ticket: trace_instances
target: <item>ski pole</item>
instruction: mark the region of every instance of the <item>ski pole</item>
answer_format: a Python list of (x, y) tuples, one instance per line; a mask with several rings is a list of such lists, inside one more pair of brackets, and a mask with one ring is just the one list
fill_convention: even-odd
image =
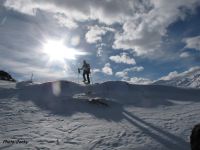
[(93, 84), (92, 74), (92, 70), (90, 73), (91, 83)]
[(80, 72), (78, 67), (78, 69), (78, 85), (79, 83), (79, 74)]
[(78, 75), (78, 85), (79, 83), (79, 73)]

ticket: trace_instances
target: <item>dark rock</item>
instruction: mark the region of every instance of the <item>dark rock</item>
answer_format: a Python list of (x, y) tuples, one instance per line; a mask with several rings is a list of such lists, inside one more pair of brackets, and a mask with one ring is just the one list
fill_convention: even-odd
[(8, 73), (2, 70), (0, 70), (0, 80), (12, 81), (15, 82), (16, 80), (12, 78), (12, 76)]
[(197, 124), (197, 126), (196, 124), (192, 130), (192, 132), (190, 138), (191, 150), (200, 150), (200, 124)]

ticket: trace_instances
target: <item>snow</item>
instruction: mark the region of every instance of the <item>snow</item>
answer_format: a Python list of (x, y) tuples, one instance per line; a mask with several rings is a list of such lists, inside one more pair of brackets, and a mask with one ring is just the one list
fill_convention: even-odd
[(0, 149), (7, 149), (11, 150), (22, 149), (69, 149), (76, 150), (81, 149), (90, 150), (94, 149), (101, 150), (109, 150), (113, 149), (120, 150), (124, 149), (145, 150), (189, 150), (189, 136), (194, 125), (198, 123), (200, 116), (200, 89), (193, 89), (181, 88), (159, 85), (134, 85), (119, 81), (113, 81), (97, 84), (85, 86), (67, 81), (58, 81), (39, 84), (26, 82), (20, 83), (13, 83), (0, 80)]

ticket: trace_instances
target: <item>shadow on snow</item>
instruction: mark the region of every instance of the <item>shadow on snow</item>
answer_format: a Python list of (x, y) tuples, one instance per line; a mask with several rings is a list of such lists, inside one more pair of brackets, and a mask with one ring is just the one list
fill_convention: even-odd
[[(48, 110), (52, 113), (59, 115), (68, 116), (72, 115), (76, 113), (87, 113), (93, 115), (98, 118), (114, 121), (119, 121), (125, 118), (129, 123), (138, 128), (145, 134), (153, 139), (162, 145), (170, 149), (181, 149), (183, 150), (188, 149), (189, 144), (181, 138), (163, 130), (149, 123), (126, 111), (123, 107), (125, 105), (130, 105), (138, 107), (156, 107), (160, 105), (173, 105), (173, 101), (172, 103), (171, 100), (182, 101), (199, 101), (200, 94), (200, 90), (196, 89), (187, 89), (156, 85), (133, 85), (123, 82), (109, 82), (87, 86), (83, 86), (70, 82), (64, 81), (60, 81), (59, 84), (60, 93), (56, 96), (53, 90), (53, 83), (50, 82), (38, 85), (22, 86), (17, 85), (17, 89), (0, 89), (0, 98), (6, 98), (8, 99), (17, 96), (18, 100), (25, 101), (31, 101), (41, 108), (47, 110)], [(90, 92), (92, 96), (99, 96), (106, 99), (105, 101), (109, 106), (107, 107), (99, 105), (89, 103), (86, 99), (77, 98), (73, 98), (73, 95), (81, 93), (86, 93)]]

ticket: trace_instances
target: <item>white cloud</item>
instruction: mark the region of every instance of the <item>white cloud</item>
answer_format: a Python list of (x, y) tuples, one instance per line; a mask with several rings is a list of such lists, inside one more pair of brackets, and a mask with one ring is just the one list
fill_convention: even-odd
[(195, 49), (200, 51), (200, 36), (195, 36), (197, 37), (191, 37), (183, 39), (183, 42), (187, 43), (186, 44), (185, 48)]
[[(179, 19), (184, 19), (187, 14), (194, 11), (200, 4), (199, 0), (130, 0), (70, 0), (41, 0), (43, 1), (35, 0), (5, 0), (4, 6), (11, 9), (24, 13), (31, 15), (36, 15), (38, 9), (44, 11), (48, 12), (54, 15), (59, 24), (68, 28), (72, 29), (77, 28), (80, 22), (94, 21), (98, 21), (98, 23), (102, 23), (106, 26), (116, 23), (120, 24), (123, 28), (117, 28), (118, 33), (115, 33), (113, 48), (118, 49), (124, 49), (134, 51), (137, 55), (150, 57), (155, 57), (164, 53), (158, 53), (158, 51), (162, 51), (159, 48), (162, 43), (162, 39), (167, 33), (167, 28), (173, 23)], [(94, 26), (90, 28), (90, 29), (85, 36), (88, 43), (95, 43), (102, 40), (102, 35), (105, 35), (108, 30), (114, 32), (106, 27), (101, 27)], [(199, 46), (196, 42), (192, 43), (189, 41), (186, 47), (194, 48), (199, 49)]]
[(22, 13), (24, 13), (30, 15), (35, 15), (36, 13), (37, 6), (35, 2), (34, 4), (32, 0), (17, 0), (19, 1), (13, 0), (6, 0), (4, 4), (4, 6), (7, 6), (5, 7), (11, 8), (15, 10), (20, 11)]
[(200, 69), (200, 67), (199, 66), (196, 66), (192, 67), (188, 70), (180, 74), (186, 74), (194, 71)]
[(78, 46), (80, 42), (80, 37), (78, 36), (73, 36), (71, 39), (71, 45), (76, 46)]
[(151, 84), (152, 82), (150, 79), (144, 78), (132, 77), (134, 78), (130, 78), (129, 82), (131, 83), (138, 84), (146, 85), (147, 84)]
[(160, 80), (170, 80), (174, 78), (179, 76), (178, 72), (176, 71), (172, 71), (174, 72), (171, 72), (166, 76), (161, 77)]
[(104, 43), (98, 43), (100, 44), (96, 44), (97, 51), (96, 55), (97, 57), (101, 57), (103, 54), (103, 47), (108, 46)]
[[(184, 12), (182, 8), (193, 11), (195, 7), (199, 5), (200, 1), (196, 0), (190, 0), (192, 1), (184, 0), (169, 1), (163, 0), (150, 0), (152, 8), (150, 10), (145, 13), (139, 13), (130, 19), (124, 22), (123, 27), (123, 32), (121, 32), (117, 33), (115, 37), (115, 41), (113, 45), (113, 48), (120, 49), (131, 49), (139, 55), (144, 55), (148, 57), (156, 56), (157, 55), (161, 53), (154, 53), (154, 52), (158, 51), (162, 41), (162, 37), (166, 35), (167, 31), (167, 27), (178, 19), (180, 18), (184, 19), (186, 12)], [(150, 53), (153, 53), (156, 55), (150, 55)]]
[(153, 81), (149, 79), (145, 78), (136, 77), (128, 78), (130, 77), (126, 77), (121, 80), (124, 81), (128, 82), (132, 84), (138, 84), (145, 85), (153, 83)]
[(98, 47), (97, 50), (97, 54), (95, 54), (99, 57), (101, 57), (103, 52), (103, 51), (102, 47)]
[(134, 72), (139, 72), (144, 70), (145, 69), (141, 66), (137, 67), (136, 65), (136, 67), (128, 68), (124, 69), (123, 71), (117, 72), (115, 74), (116, 77), (123, 78), (120, 80), (135, 84), (151, 84), (153, 81), (149, 79), (145, 78), (137, 77), (130, 77), (129, 78), (128, 73), (133, 71)]
[(144, 70), (144, 67), (140, 66), (134, 66), (136, 67), (127, 68), (121, 71), (115, 73), (115, 76), (121, 78), (123, 79), (121, 80), (128, 80), (129, 79), (128, 74), (130, 72), (139, 72)]
[(110, 68), (110, 63), (106, 63), (102, 69), (102, 72), (108, 75), (112, 75), (113, 73), (111, 66)]
[(87, 42), (90, 43), (95, 43), (102, 40), (102, 36), (106, 34), (107, 31), (111, 31), (114, 32), (114, 29), (106, 27), (100, 27), (96, 25), (94, 26), (90, 26), (89, 29), (90, 30), (86, 33), (85, 37)]
[(101, 72), (101, 70), (97, 68), (93, 68), (95, 69), (92, 69), (92, 73), (96, 73)]
[(122, 72), (116, 72), (115, 75), (116, 77), (123, 78), (128, 77), (128, 72), (120, 71)]
[(136, 64), (135, 59), (129, 57), (127, 53), (121, 53), (120, 55), (112, 56), (111, 56), (108, 58), (116, 63), (122, 63), (135, 65)]
[(70, 29), (74, 29), (78, 27), (78, 24), (72, 19), (71, 19), (63, 14), (55, 14), (54, 17), (58, 22), (60, 25), (66, 27)]
[(95, 43), (102, 40), (102, 37), (101, 36), (105, 34), (106, 34), (106, 30), (103, 29), (103, 28), (96, 26), (92, 26), (88, 29), (90, 30), (86, 33), (85, 37), (87, 42), (90, 43)]
[(130, 78), (129, 82), (131, 83), (138, 84), (146, 85), (147, 84), (151, 84), (152, 82), (150, 79), (144, 78), (132, 77), (134, 78)]
[(144, 70), (144, 67), (140, 66), (137, 66), (133, 67), (124, 69), (124, 71), (129, 72), (131, 71), (136, 72), (140, 72)]
[(187, 58), (191, 55), (187, 52), (182, 52), (180, 55), (181, 58)]

